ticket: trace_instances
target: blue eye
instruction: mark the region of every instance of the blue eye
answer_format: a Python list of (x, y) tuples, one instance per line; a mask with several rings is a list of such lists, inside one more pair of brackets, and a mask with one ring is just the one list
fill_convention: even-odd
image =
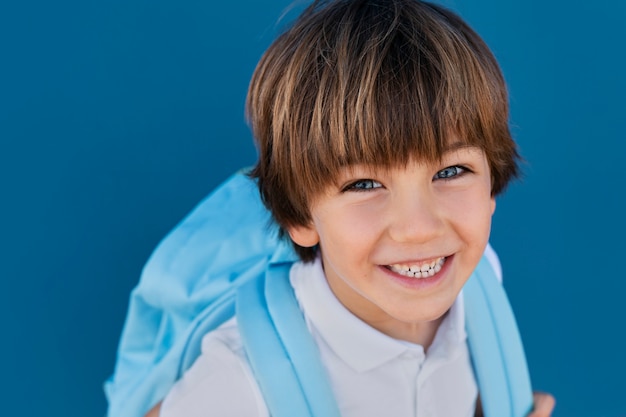
[(362, 179), (352, 183), (345, 188), (345, 191), (365, 191), (374, 189), (382, 187), (382, 184), (374, 180), (368, 179)]
[(451, 166), (443, 169), (439, 171), (435, 174), (434, 179), (451, 179), (458, 176), (463, 174), (466, 170), (466, 169), (460, 166)]

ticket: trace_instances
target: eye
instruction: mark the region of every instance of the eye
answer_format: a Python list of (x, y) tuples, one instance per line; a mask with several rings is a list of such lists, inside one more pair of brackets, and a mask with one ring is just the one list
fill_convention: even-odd
[(462, 175), (468, 171), (467, 169), (461, 166), (451, 166), (443, 169), (437, 172), (433, 178), (434, 179), (441, 179), (445, 180), (452, 179), (461, 175)]
[(374, 189), (381, 188), (382, 184), (374, 180), (370, 179), (361, 179), (351, 183), (342, 190), (345, 191), (366, 191)]

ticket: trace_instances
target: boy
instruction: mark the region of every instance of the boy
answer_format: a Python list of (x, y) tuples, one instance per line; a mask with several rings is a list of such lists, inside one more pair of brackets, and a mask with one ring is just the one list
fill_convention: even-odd
[[(343, 417), (386, 416), (472, 416), (479, 412), (478, 394), (465, 338), (462, 288), (486, 250), (496, 270), (497, 260), (488, 247), (491, 218), (495, 208), (495, 198), (517, 174), (517, 151), (508, 128), (508, 105), (505, 85), (496, 61), (482, 40), (456, 15), (439, 6), (414, 0), (315, 1), (267, 50), (254, 73), (249, 91), (247, 113), (261, 156), (251, 175), (257, 180), (260, 193), (284, 237), (289, 236), (302, 261), (293, 265), (289, 276), (310, 331), (318, 347)], [(147, 415), (176, 416), (269, 416), (245, 355), (236, 322), (234, 318), (204, 337), (202, 355), (162, 402)], [(554, 403), (550, 396), (538, 395), (533, 416), (549, 416)]]

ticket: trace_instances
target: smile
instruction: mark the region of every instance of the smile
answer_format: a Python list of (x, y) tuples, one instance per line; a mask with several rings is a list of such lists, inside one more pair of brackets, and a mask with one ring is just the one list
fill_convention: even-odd
[(395, 264), (387, 266), (387, 268), (396, 273), (403, 276), (415, 278), (425, 278), (434, 276), (438, 272), (440, 271), (446, 260), (446, 257), (441, 257), (430, 261), (417, 264)]

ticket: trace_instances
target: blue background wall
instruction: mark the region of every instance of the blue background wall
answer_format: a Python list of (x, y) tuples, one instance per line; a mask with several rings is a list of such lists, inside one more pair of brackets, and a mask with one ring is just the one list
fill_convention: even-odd
[[(2, 320), (0, 398), (3, 416), (102, 416), (106, 407), (100, 384), (111, 372), (130, 289), (135, 285), (142, 265), (158, 241), (190, 208), (231, 172), (254, 161), (255, 153), (243, 116), (244, 94), (254, 65), (277, 31), (276, 21), (288, 4), (288, 0), (230, 2), (143, 0), (26, 2), (1, 2), (0, 11), (0, 316)], [(625, 416), (626, 370), (623, 301), (626, 284), (623, 269), (626, 228), (623, 178), (626, 147), (622, 126), (625, 118), (626, 7), (622, 1), (450, 0), (443, 2), (461, 13), (486, 39), (500, 60), (510, 87), (514, 133), (528, 162), (524, 181), (514, 185), (498, 204), (492, 241), (505, 267), (505, 283), (517, 312), (536, 388), (553, 392), (559, 401), (555, 416)]]

